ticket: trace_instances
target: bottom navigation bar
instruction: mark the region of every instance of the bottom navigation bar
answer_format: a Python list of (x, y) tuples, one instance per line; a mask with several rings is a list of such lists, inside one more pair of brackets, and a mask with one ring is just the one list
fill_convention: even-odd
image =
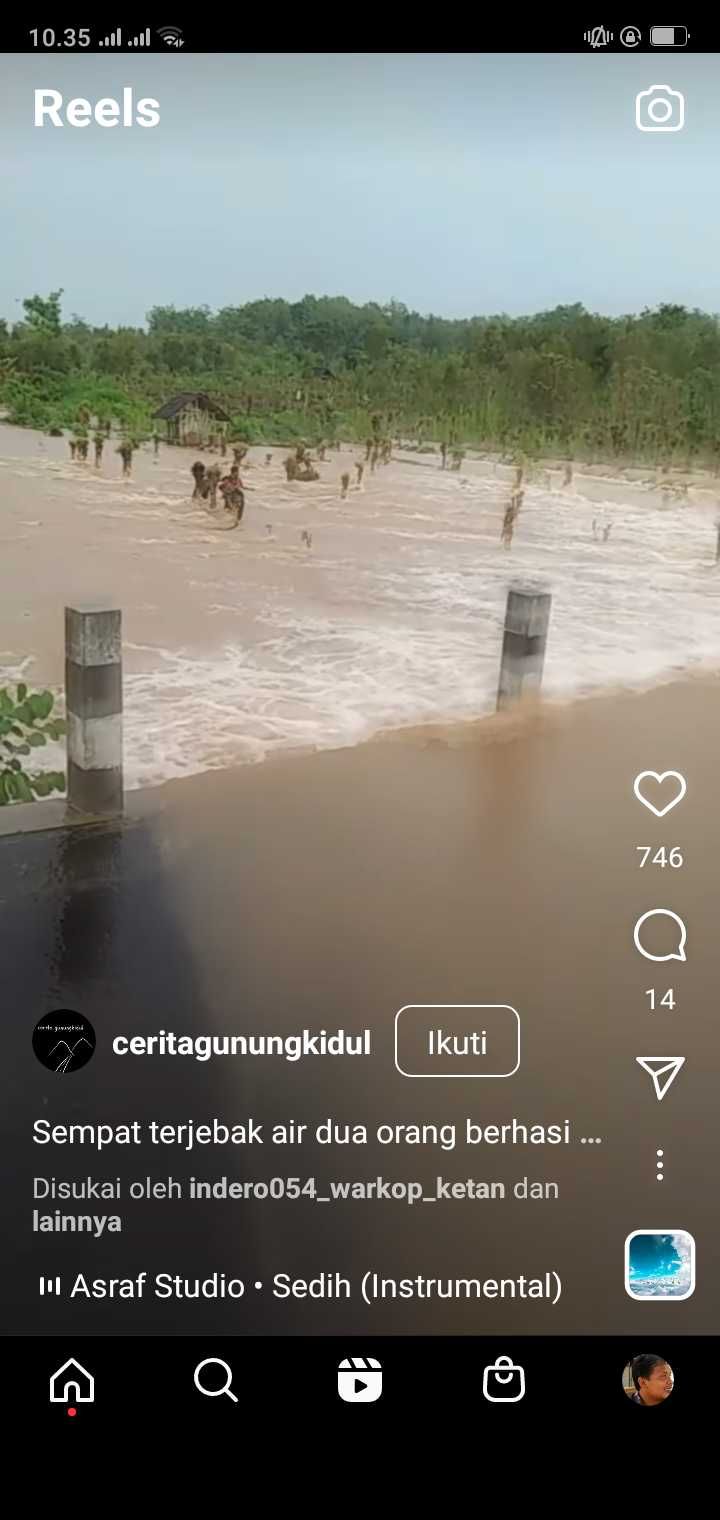
[(353, 1421), (348, 1405), (374, 1406), (377, 1419), (385, 1411), (394, 1418), (400, 1413), (476, 1418), (479, 1428), (505, 1407), (508, 1421), (529, 1419), (536, 1423), (595, 1419), (603, 1424), (694, 1418), (702, 1395), (703, 1371), (718, 1342), (706, 1338), (669, 1336), (649, 1330), (632, 1337), (419, 1338), (409, 1337), (345, 1338), (138, 1338), (7, 1340), (5, 1348), (18, 1418), (35, 1430), (46, 1422), (73, 1432), (68, 1439), (82, 1440), (82, 1429), (97, 1432), (126, 1419), (129, 1408), (151, 1410), (155, 1420), (225, 1423), (271, 1422), (276, 1426), (333, 1417)]

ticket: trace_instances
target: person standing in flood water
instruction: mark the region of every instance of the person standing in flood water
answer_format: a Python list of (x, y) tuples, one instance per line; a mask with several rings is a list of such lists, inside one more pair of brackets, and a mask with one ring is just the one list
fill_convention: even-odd
[(122, 474), (123, 478), (130, 477), (132, 468), (133, 444), (128, 438), (121, 441), (116, 451), (120, 455), (122, 462)]
[(191, 498), (196, 499), (205, 494), (202, 489), (205, 476), (206, 468), (203, 462), (198, 459), (191, 467), (191, 471), (194, 481), (194, 489)]
[(221, 473), (220, 465), (213, 464), (207, 471), (205, 478), (208, 486), (208, 491), (211, 508), (215, 508), (217, 504), (217, 491)]
[(505, 511), (501, 532), (501, 541), (504, 547), (509, 550), (511, 548), (514, 534), (515, 519), (514, 504), (512, 500)]
[(94, 463), (96, 468), (101, 468), (102, 457), (105, 439), (105, 434), (99, 430), (95, 432), (93, 439), (94, 447)]
[(222, 478), (219, 483), (219, 489), (226, 509), (237, 513), (239, 519), (244, 508), (244, 496), (243, 483), (239, 473), (238, 465), (233, 465), (227, 475)]
[(511, 549), (516, 523), (522, 506), (524, 495), (522, 491), (514, 490), (509, 504), (505, 511), (501, 533), (501, 541), (507, 550)]
[(240, 522), (244, 512), (245, 500), (243, 484), (239, 474), (238, 466), (234, 465), (227, 476), (220, 481), (219, 486), (225, 509), (235, 519), (234, 527)]

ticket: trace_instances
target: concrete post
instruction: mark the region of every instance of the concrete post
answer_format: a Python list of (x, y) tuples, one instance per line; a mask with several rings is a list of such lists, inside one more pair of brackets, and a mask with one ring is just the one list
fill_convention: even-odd
[(121, 611), (87, 605), (65, 608), (67, 748), (67, 798), (69, 807), (94, 815), (117, 816), (123, 812)]
[(541, 685), (552, 597), (551, 593), (543, 591), (536, 586), (513, 586), (508, 590), (497, 704), (498, 709), (508, 706), (531, 690), (538, 690)]

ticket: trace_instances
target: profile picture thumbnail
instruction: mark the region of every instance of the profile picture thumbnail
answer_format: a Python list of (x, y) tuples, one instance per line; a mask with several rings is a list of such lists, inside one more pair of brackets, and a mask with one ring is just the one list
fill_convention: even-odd
[(67, 1009), (53, 1011), (40, 1019), (34, 1028), (32, 1042), (35, 1055), (46, 1069), (62, 1075), (78, 1071), (88, 1064), (94, 1054), (96, 1043), (95, 1031), (90, 1021), (81, 1014)]
[(651, 1353), (642, 1353), (634, 1357), (626, 1366), (623, 1373), (623, 1388), (630, 1402), (637, 1405), (648, 1407), (656, 1407), (665, 1402), (674, 1389), (674, 1376), (673, 1369), (663, 1356)]
[(688, 1298), (695, 1289), (695, 1240), (686, 1230), (665, 1230), (637, 1230), (628, 1235), (625, 1244), (625, 1288), (630, 1297), (636, 1300), (678, 1301)]

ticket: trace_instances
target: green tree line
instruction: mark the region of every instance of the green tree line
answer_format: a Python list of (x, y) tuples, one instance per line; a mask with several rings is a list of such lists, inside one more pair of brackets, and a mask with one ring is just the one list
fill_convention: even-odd
[(139, 433), (150, 431), (152, 410), (176, 390), (209, 391), (232, 416), (235, 433), (249, 442), (291, 439), (365, 439), (379, 418), (384, 431), (406, 440), (455, 442), (481, 449), (576, 457), (651, 460), (695, 457), (716, 464), (720, 458), (720, 325), (715, 316), (672, 304), (615, 319), (595, 314), (576, 304), (525, 317), (477, 316), (454, 320), (412, 312), (400, 302), (356, 304), (345, 298), (306, 296), (296, 303), (271, 298), (226, 308), (155, 306), (147, 315), (146, 327), (97, 327), (74, 315), (63, 321), (60, 290), (26, 298), (22, 322), (0, 322), (0, 398), (12, 421), (49, 430), (73, 426), (82, 407)]

